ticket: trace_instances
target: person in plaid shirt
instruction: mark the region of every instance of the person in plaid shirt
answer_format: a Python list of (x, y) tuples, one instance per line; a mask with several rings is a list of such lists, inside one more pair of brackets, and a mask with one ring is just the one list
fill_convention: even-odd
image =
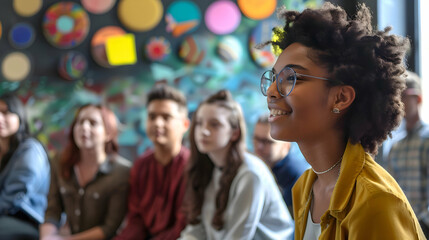
[(420, 83), (420, 79), (418, 75), (411, 72), (407, 72), (406, 87), (402, 95), (402, 101), (404, 105), (405, 115), (399, 129), (395, 132), (391, 149), (387, 158), (387, 162), (384, 164), (386, 168), (396, 180), (404, 192), (417, 216), (426, 237), (429, 237), (429, 218), (428, 203), (429, 186), (427, 181), (429, 170), (428, 164), (429, 156), (429, 125), (421, 120), (419, 109), (422, 99)]

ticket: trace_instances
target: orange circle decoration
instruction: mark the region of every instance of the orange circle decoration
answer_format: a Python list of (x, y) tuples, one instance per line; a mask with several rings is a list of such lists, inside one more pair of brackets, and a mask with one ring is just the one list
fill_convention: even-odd
[(106, 42), (109, 37), (120, 36), (125, 35), (126, 33), (122, 28), (115, 26), (107, 26), (98, 30), (94, 35), (91, 41), (91, 54), (94, 60), (98, 64), (103, 67), (109, 68), (113, 67), (109, 62), (107, 58), (106, 50), (105, 46)]
[(163, 12), (163, 6), (161, 1), (157, 0), (123, 0), (118, 3), (118, 17), (122, 24), (127, 28), (133, 31), (140, 32), (148, 31), (152, 29), (158, 25), (162, 18)]
[(13, 8), (17, 14), (23, 17), (30, 17), (37, 13), (41, 8), (43, 4), (43, 1), (41, 0), (13, 0)]
[(251, 19), (258, 20), (266, 19), (267, 18), (271, 16), (274, 12), (277, 5), (277, 0), (238, 0), (237, 2), (240, 9), (245, 16)]
[(13, 52), (5, 56), (1, 64), (1, 70), (2, 74), (6, 80), (14, 82), (18, 82), (23, 80), (27, 78), (31, 71), (31, 62), (29, 58), (26, 54), (19, 52)]
[(80, 44), (86, 37), (88, 33), (90, 24), (88, 15), (80, 5), (73, 2), (60, 2), (51, 6), (46, 12), (43, 21), (43, 31), (46, 38), (53, 46), (64, 49), (72, 48)]

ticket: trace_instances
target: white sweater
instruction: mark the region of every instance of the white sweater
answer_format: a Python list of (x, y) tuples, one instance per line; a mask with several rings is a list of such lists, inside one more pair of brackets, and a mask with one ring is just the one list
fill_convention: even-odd
[(212, 178), (206, 190), (202, 210), (201, 223), (197, 225), (189, 225), (183, 230), (179, 239), (184, 240), (233, 240), (238, 239), (242, 240), (253, 239), (257, 240), (262, 239), (273, 239), (277, 240), (292, 239), (293, 229), (293, 221), (285, 205), (278, 187), (268, 167), (258, 158), (246, 152), (244, 161), (232, 183), (229, 194), (228, 204), (224, 214), (224, 228), (219, 231), (215, 230), (211, 224), (215, 210), (215, 202), (216, 194), (219, 189), (219, 181), (222, 174), (221, 170), (214, 168)]

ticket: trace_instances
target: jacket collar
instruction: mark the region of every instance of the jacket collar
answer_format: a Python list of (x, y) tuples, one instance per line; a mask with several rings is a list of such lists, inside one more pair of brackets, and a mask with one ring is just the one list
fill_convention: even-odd
[(365, 158), (366, 154), (361, 144), (353, 144), (349, 141), (346, 147), (341, 165), (340, 174), (332, 194), (330, 205), (328, 210), (332, 216), (341, 219), (345, 217), (344, 211), (348, 204), (352, 195), (356, 181), (358, 176), (362, 170), (365, 163)]
[(99, 170), (98, 172), (107, 175), (105, 174), (109, 174), (112, 171), (113, 167), (114, 160), (110, 157), (108, 157), (101, 165), (100, 163)]
[[(362, 170), (365, 163), (365, 156), (366, 154), (361, 144), (353, 144), (349, 141), (346, 147), (340, 169), (340, 174), (333, 192), (328, 210), (322, 217), (322, 225), (326, 220), (328, 214), (338, 219), (343, 219), (346, 214), (344, 211), (351, 198), (356, 180)], [(310, 184), (303, 184), (304, 187), (301, 191), (304, 197), (300, 199), (302, 208), (298, 209), (296, 223), (299, 225), (305, 225), (305, 222), (310, 206), (312, 188), (313, 184), (317, 177), (315, 173), (309, 169), (303, 175), (303, 181)]]
[[(97, 172), (95, 176), (95, 177), (101, 174), (106, 175), (110, 173), (113, 169), (115, 161), (115, 157), (108, 155), (105, 161), (104, 161), (100, 164)], [(73, 172), (76, 176), (76, 171), (75, 167), (77, 166), (74, 166), (73, 168)]]

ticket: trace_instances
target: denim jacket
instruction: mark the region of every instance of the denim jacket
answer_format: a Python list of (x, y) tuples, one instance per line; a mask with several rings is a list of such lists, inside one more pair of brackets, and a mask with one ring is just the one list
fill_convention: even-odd
[(21, 211), (37, 222), (42, 223), (44, 219), (44, 215), (47, 205), (47, 195), (49, 190), (50, 178), (50, 166), (47, 155), (40, 142), (32, 138), (28, 138), (21, 143), (12, 155), (4, 169), (0, 173), (0, 216), (5, 215), (12, 215)]

